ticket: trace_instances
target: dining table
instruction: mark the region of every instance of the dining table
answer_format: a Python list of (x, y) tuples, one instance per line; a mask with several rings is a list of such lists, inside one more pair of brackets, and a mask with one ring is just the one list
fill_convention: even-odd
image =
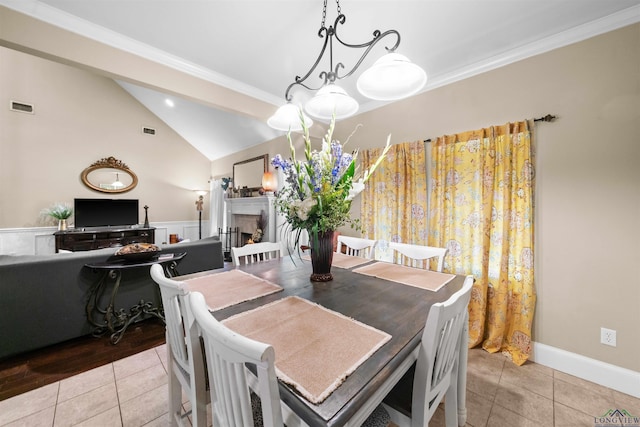
[[(235, 269), (279, 286), (282, 290), (219, 309), (212, 310), (212, 315), (219, 321), (236, 317), (243, 313), (266, 306), (282, 299), (293, 296), (303, 299), (388, 334), (390, 338), (370, 355), (336, 388), (321, 403), (312, 403), (287, 383), (279, 380), (280, 398), (303, 422), (299, 425), (318, 426), (360, 426), (415, 362), (429, 310), (434, 303), (443, 302), (462, 287), (465, 276), (456, 274), (436, 291), (421, 288), (374, 276), (359, 273), (359, 268), (385, 261), (365, 260), (345, 264), (348, 268), (337, 267), (334, 262), (332, 269), (333, 280), (325, 282), (314, 282), (310, 280), (311, 262), (304, 257), (295, 254), (281, 258), (234, 267), (229, 265), (222, 269), (176, 277), (175, 280), (191, 280)], [(466, 380), (467, 334), (463, 332), (459, 367), (458, 422), (462, 427), (466, 420), (465, 396)], [(318, 356), (329, 359), (336, 356), (332, 351)], [(344, 262), (346, 255), (336, 253)], [(424, 276), (434, 273), (424, 269)], [(276, 350), (276, 366), (278, 362), (278, 355)]]

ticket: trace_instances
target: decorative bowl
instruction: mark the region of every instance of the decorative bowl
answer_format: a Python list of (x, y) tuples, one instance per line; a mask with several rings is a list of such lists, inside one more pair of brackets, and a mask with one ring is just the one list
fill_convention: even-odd
[(125, 246), (117, 250), (114, 255), (122, 259), (129, 261), (144, 261), (152, 259), (155, 255), (156, 256), (162, 249), (155, 245), (147, 243), (134, 243)]

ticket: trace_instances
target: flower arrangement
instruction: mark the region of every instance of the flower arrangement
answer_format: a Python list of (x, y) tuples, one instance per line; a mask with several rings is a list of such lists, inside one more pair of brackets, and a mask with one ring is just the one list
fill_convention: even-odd
[(359, 227), (358, 221), (350, 218), (351, 201), (365, 188), (365, 184), (376, 168), (382, 162), (390, 147), (390, 135), (382, 153), (372, 167), (360, 176), (357, 164), (358, 151), (348, 152), (343, 149), (349, 139), (344, 144), (332, 139), (335, 123), (335, 117), (331, 121), (328, 130), (322, 141), (321, 151), (312, 151), (308, 128), (304, 124), (301, 111), (301, 117), (305, 146), (305, 160), (296, 160), (296, 154), (290, 133), (286, 134), (291, 152), (291, 157), (288, 161), (279, 154), (274, 157), (271, 162), (274, 167), (282, 169), (285, 179), (284, 188), (277, 193), (275, 202), (276, 210), (284, 215), (292, 230), (297, 230), (296, 243), (299, 239), (300, 233), (304, 228), (316, 241), (318, 233), (332, 231), (348, 223), (353, 227)]
[(56, 203), (41, 212), (45, 215), (50, 216), (58, 220), (68, 219), (73, 213), (73, 209), (70, 205), (63, 203)]

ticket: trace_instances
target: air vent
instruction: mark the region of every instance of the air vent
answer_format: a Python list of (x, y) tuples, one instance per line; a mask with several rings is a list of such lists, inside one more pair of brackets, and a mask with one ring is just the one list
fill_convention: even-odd
[(34, 105), (25, 103), (11, 100), (10, 103), (10, 110), (13, 111), (34, 114)]
[(144, 127), (143, 126), (142, 131), (144, 134), (155, 135), (156, 131), (155, 129), (148, 127)]

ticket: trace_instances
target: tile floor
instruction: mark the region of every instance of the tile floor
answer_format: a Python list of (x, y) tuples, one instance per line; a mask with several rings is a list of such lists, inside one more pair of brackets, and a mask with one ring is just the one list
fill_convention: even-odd
[[(164, 345), (0, 402), (0, 426), (96, 426), (103, 427), (118, 426), (131, 427), (168, 425), (167, 403), (166, 350)], [(640, 415), (640, 400), (535, 363), (527, 363), (519, 368), (498, 354), (491, 355), (480, 349), (471, 349), (469, 355), (467, 398), (468, 419), (467, 427), (512, 427), (577, 426), (594, 427), (594, 418), (613, 408), (625, 409), (634, 416)], [(439, 408), (429, 426), (436, 427), (444, 426), (443, 411)]]

